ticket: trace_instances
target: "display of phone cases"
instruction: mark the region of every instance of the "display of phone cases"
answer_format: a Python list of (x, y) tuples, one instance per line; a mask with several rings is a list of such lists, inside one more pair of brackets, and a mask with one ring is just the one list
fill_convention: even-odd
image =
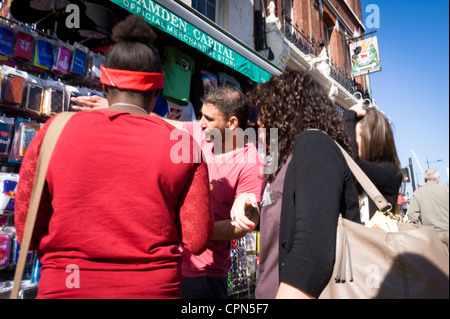
[(5, 81), (4, 79), (3, 96), (3, 100), (8, 103), (20, 105), (22, 102), (23, 93), (24, 85), (24, 78), (20, 76), (13, 74), (7, 74)]
[(0, 26), (0, 53), (1, 55), (10, 56), (12, 55), (14, 43), (14, 31), (9, 28), (4, 26)]
[[(80, 45), (72, 45), (57, 39), (56, 33), (49, 32), (45, 35), (43, 30), (35, 30), (35, 26), (17, 25), (12, 21), (2, 21), (0, 23), (0, 111), (0, 181), (0, 300), (11, 290), (13, 275), (20, 249), (15, 233), (14, 222), (15, 198), (21, 164), (30, 144), (47, 119), (51, 116), (71, 109), (72, 103), (69, 97), (89, 95), (87, 88), (100, 91), (100, 67), (105, 57), (100, 53), (95, 53)], [(35, 251), (28, 252), (19, 299), (26, 294), (35, 299), (40, 276), (41, 264)]]
[(41, 113), (41, 109), (44, 90), (42, 86), (30, 83), (28, 83), (27, 86), (27, 97), (25, 105), (25, 109), (26, 109), (33, 112), (40, 113)]
[(18, 31), (16, 37), (14, 51), (14, 56), (27, 60), (31, 60), (33, 52), (34, 41), (34, 37), (31, 35), (27, 33), (20, 31)]

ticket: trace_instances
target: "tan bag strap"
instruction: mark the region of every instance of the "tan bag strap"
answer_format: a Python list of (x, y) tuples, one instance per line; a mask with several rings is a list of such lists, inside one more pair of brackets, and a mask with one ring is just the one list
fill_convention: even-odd
[(353, 174), (368, 195), (373, 201), (381, 212), (386, 212), (392, 209), (392, 205), (387, 201), (372, 182), (348, 153), (335, 141), (338, 146), (341, 150)]
[(35, 178), (33, 187), (24, 230), (23, 237), (21, 242), (19, 255), (14, 277), (14, 281), (10, 298), (13, 299), (17, 299), (21, 284), (24, 269), (36, 219), (37, 213), (46, 179), (47, 168), (55, 145), (65, 125), (72, 116), (77, 113), (71, 112), (64, 112), (55, 116), (45, 135), (41, 146), (37, 165)]

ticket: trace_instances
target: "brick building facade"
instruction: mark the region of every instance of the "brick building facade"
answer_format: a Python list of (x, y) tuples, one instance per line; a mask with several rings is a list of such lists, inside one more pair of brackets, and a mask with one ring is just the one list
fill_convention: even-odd
[[(312, 71), (330, 92), (330, 97), (335, 100), (337, 105), (346, 109), (354, 103), (353, 94), (358, 91), (368, 96), (365, 77), (351, 78), (351, 65), (349, 49), (349, 44), (353, 38), (363, 35), (366, 29), (363, 24), (361, 2), (360, 0), (261, 0), (261, 5), (268, 9), (260, 14), (265, 15), (266, 29), (266, 42), (267, 46), (273, 54), (273, 63), (283, 70), (299, 69)], [(258, 27), (255, 23), (255, 33), (258, 33)], [(259, 48), (257, 43), (255, 48)], [(256, 34), (255, 39), (259, 38)]]

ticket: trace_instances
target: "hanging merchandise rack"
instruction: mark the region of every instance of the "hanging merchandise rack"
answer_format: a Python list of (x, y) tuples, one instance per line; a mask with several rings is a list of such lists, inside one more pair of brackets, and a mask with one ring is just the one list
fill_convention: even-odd
[(257, 268), (259, 257), (259, 252), (257, 248), (257, 232), (248, 232), (245, 237), (236, 240), (232, 240), (231, 247), (231, 256), (232, 264), (231, 269), (228, 275), (228, 294), (230, 299), (253, 299), (257, 281)]
[[(0, 15), (0, 299), (8, 298), (11, 289), (20, 246), (17, 241), (14, 224), (15, 194), (19, 177), (18, 173), (23, 157), (30, 142), (36, 133), (51, 116), (58, 113), (71, 110), (72, 104), (70, 100), (71, 96), (88, 95), (102, 95), (99, 70), (104, 57), (101, 53), (95, 52), (79, 43), (64, 42), (50, 31), (44, 32), (34, 27)], [(40, 264), (35, 251), (29, 251), (19, 296), (21, 299), (35, 298), (40, 274)]]

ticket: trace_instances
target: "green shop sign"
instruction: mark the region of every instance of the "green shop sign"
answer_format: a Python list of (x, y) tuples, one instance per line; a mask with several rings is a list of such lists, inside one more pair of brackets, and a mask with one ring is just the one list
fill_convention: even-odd
[(190, 23), (181, 18), (154, 1), (150, 0), (109, 0), (134, 14), (141, 15), (149, 24), (177, 38), (187, 44), (197, 49), (215, 60), (224, 64), (248, 77), (253, 81), (259, 83), (268, 81), (272, 75), (263, 69), (202, 31)]

